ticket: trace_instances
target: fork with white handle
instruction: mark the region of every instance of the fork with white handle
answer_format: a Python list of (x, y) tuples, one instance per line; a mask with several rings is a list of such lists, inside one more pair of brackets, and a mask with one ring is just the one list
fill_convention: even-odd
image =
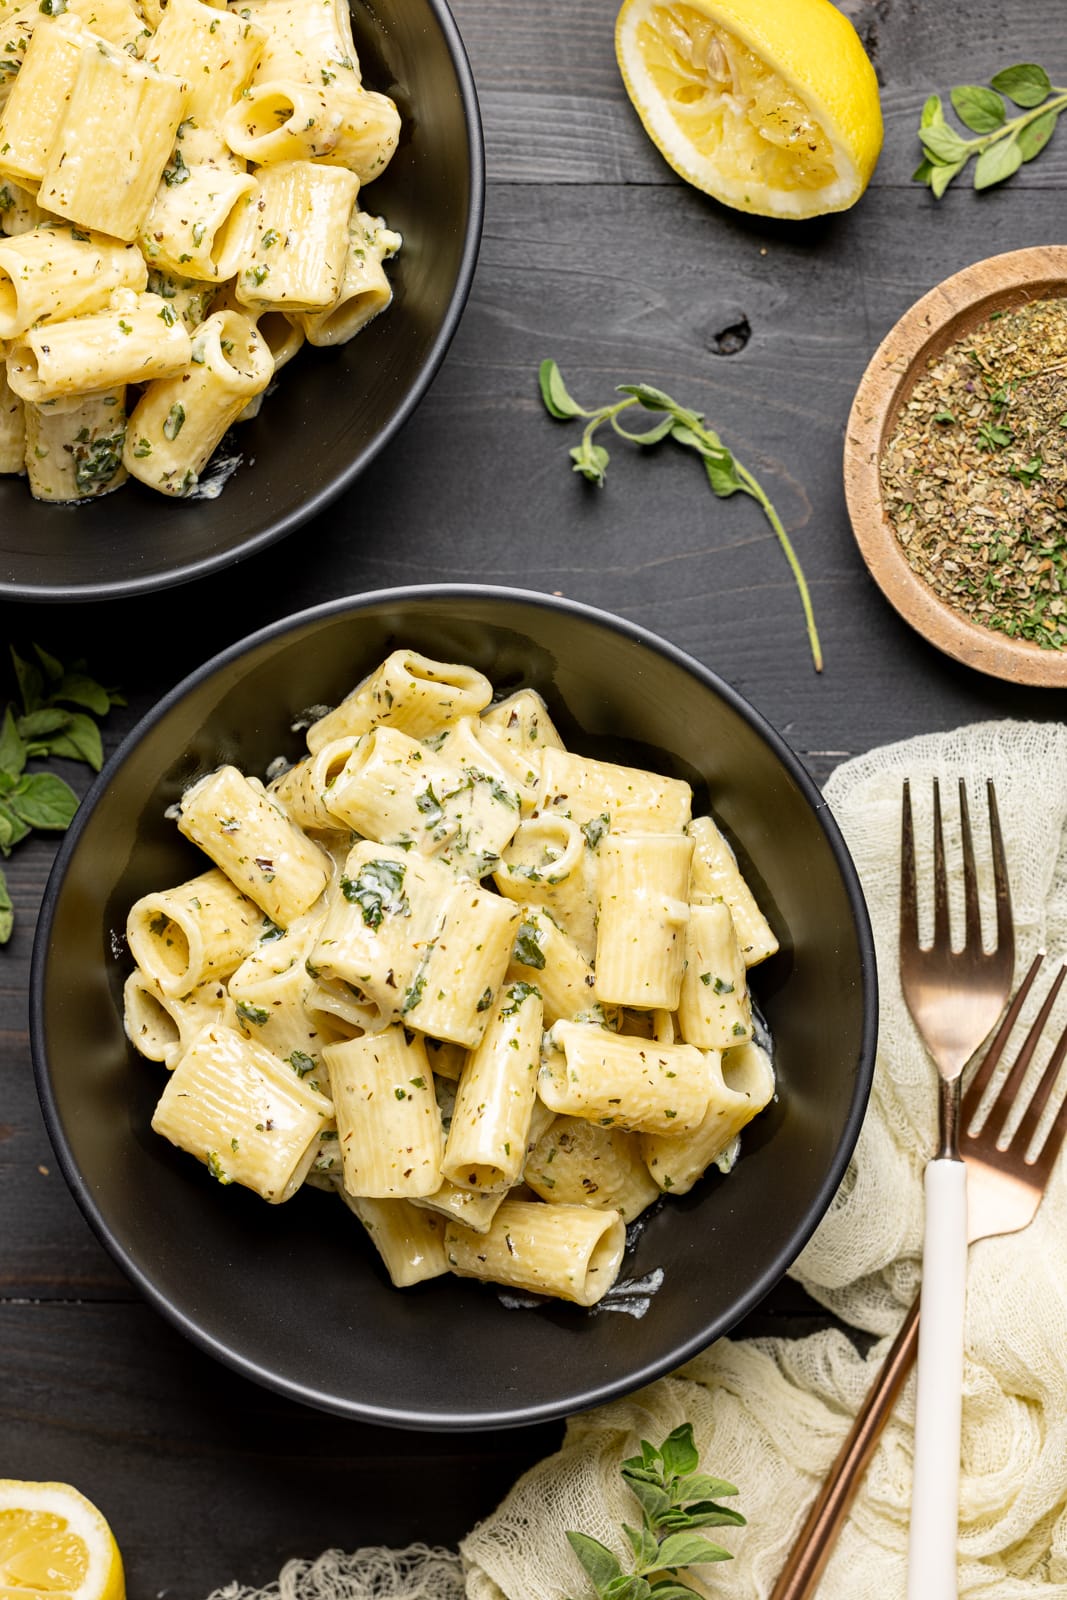
[[(1057, 1086), (1067, 1051), (1067, 1030), (1058, 1038), (1012, 1138), (1000, 1149), (1001, 1131), (1025, 1097), (1019, 1093), (1067, 973), (1061, 965), (980, 1129), (970, 1131), (1045, 957), (1041, 952), (1034, 959), (963, 1098), (960, 1145), (968, 1176), (968, 1242), (1021, 1230), (1033, 1220), (1067, 1134), (1067, 1099), (1063, 1103), (1034, 1159), (1028, 1160), (1030, 1144)], [(805, 1519), (769, 1600), (809, 1600), (824, 1570), (888, 1418), (914, 1361), (918, 1342), (920, 1303), (917, 1299), (907, 1315)]]

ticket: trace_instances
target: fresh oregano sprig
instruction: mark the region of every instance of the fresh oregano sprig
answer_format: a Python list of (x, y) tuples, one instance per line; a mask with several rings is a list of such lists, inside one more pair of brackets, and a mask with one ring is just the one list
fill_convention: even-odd
[(718, 1498), (737, 1494), (735, 1485), (701, 1473), (691, 1423), (676, 1428), (658, 1448), (642, 1439), (640, 1455), (623, 1461), (620, 1475), (641, 1506), (642, 1524), (639, 1529), (624, 1523), (622, 1529), (633, 1555), (632, 1571), (626, 1572), (613, 1552), (589, 1535), (568, 1530), (566, 1537), (590, 1579), (599, 1600), (690, 1600), (698, 1593), (678, 1578), (679, 1569), (732, 1559), (731, 1553), (693, 1531), (712, 1526), (746, 1524), (742, 1514), (717, 1504)]
[[(54, 773), (25, 770), (30, 760), (57, 756), (80, 761), (99, 772), (103, 758), (100, 732), (94, 717), (104, 717), (113, 705), (126, 705), (123, 696), (102, 686), (86, 674), (84, 661), (69, 668), (35, 644), (35, 660), (23, 658), (10, 647), (19, 700), (7, 703), (0, 724), (0, 853), (5, 857), (33, 830), (66, 831), (78, 806), (78, 798), (68, 784)], [(0, 868), (0, 944), (7, 944), (13, 931), (14, 913), (4, 873)]]
[[(982, 190), (1008, 179), (1024, 164), (1039, 155), (1052, 137), (1060, 113), (1067, 104), (1067, 89), (1054, 87), (1045, 68), (1033, 63), (1020, 63), (1000, 71), (990, 81), (990, 86), (964, 85), (951, 89), (950, 100), (960, 122), (978, 137), (969, 139), (960, 135), (947, 120), (940, 96), (930, 96), (924, 105), (918, 134), (925, 157), (912, 177), (930, 187), (936, 198), (940, 198), (954, 178), (976, 157), (973, 179), (975, 189)], [(1021, 109), (1020, 114), (1009, 118), (1007, 100)]]
[[(610, 455), (605, 447), (595, 441), (596, 432), (607, 423), (621, 438), (642, 446), (652, 446), (668, 438), (701, 457), (711, 490), (722, 499), (741, 492), (757, 500), (785, 554), (800, 593), (815, 670), (822, 671), (822, 653), (806, 579), (787, 533), (774, 506), (754, 475), (738, 461), (716, 432), (706, 426), (702, 414), (682, 406), (664, 392), (646, 383), (617, 385), (617, 392), (627, 397), (595, 409), (582, 408), (569, 393), (556, 362), (548, 358), (540, 363), (539, 378), (542, 400), (549, 413), (558, 420), (587, 419), (580, 443), (569, 451), (574, 470), (599, 487), (603, 487)], [(636, 405), (664, 415), (653, 427), (643, 432), (630, 432), (619, 420), (623, 412)]]

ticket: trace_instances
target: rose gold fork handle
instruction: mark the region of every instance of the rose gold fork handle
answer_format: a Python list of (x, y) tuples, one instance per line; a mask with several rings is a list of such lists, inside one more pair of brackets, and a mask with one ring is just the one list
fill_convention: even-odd
[(805, 1600), (814, 1592), (874, 1452), (878, 1439), (917, 1355), (920, 1300), (916, 1299), (887, 1355), (812, 1506), (768, 1600)]

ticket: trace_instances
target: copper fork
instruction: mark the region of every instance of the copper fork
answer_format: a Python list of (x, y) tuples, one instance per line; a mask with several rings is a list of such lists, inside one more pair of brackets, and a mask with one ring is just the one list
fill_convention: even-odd
[[(1010, 1139), (1004, 1140), (1003, 1131), (1021, 1098), (1020, 1090), (1067, 973), (1062, 964), (983, 1122), (975, 1129), (982, 1102), (1043, 961), (1041, 952), (1034, 959), (962, 1100), (960, 1146), (968, 1174), (968, 1244), (983, 1238), (1022, 1230), (1033, 1220), (1067, 1135), (1067, 1098), (1063, 1101), (1040, 1148), (1029, 1153), (1043, 1115), (1056, 1090), (1067, 1051), (1067, 1029), (1062, 1033)], [(811, 1508), (769, 1600), (808, 1600), (820, 1579), (887, 1420), (916, 1356), (921, 1302), (915, 1300)]]

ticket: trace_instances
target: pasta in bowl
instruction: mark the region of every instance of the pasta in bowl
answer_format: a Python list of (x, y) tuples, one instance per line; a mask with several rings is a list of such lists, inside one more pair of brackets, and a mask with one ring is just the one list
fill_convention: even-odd
[[(450, 588), (388, 593), (320, 608), (250, 639), (188, 681), (136, 731), (80, 814), (52, 879), (35, 952), (33, 1038), (43, 1106), (66, 1176), (101, 1237), (156, 1305), (209, 1349), (250, 1375), (321, 1407), (410, 1426), (477, 1427), (562, 1415), (635, 1385), (683, 1360), (753, 1307), (797, 1253), (829, 1201), (852, 1146), (870, 1080), (874, 1027), (871, 941), (849, 858), (796, 758), (725, 683), (639, 629), (579, 606), (530, 595)], [(405, 703), (397, 663), (422, 687)], [(456, 711), (473, 682), (477, 705)]]
[(483, 152), (470, 70), (444, 0), (386, 0), (372, 10), (355, 0), (254, 0), (225, 7), (202, 0), (110, 0), (103, 5), (1, 5), (0, 84), (0, 518), (13, 535), (0, 550), (0, 591), (19, 597), (90, 598), (149, 589), (197, 576), (279, 537), (329, 502), (377, 452), (415, 406), (445, 352), (469, 287), (481, 224)]

